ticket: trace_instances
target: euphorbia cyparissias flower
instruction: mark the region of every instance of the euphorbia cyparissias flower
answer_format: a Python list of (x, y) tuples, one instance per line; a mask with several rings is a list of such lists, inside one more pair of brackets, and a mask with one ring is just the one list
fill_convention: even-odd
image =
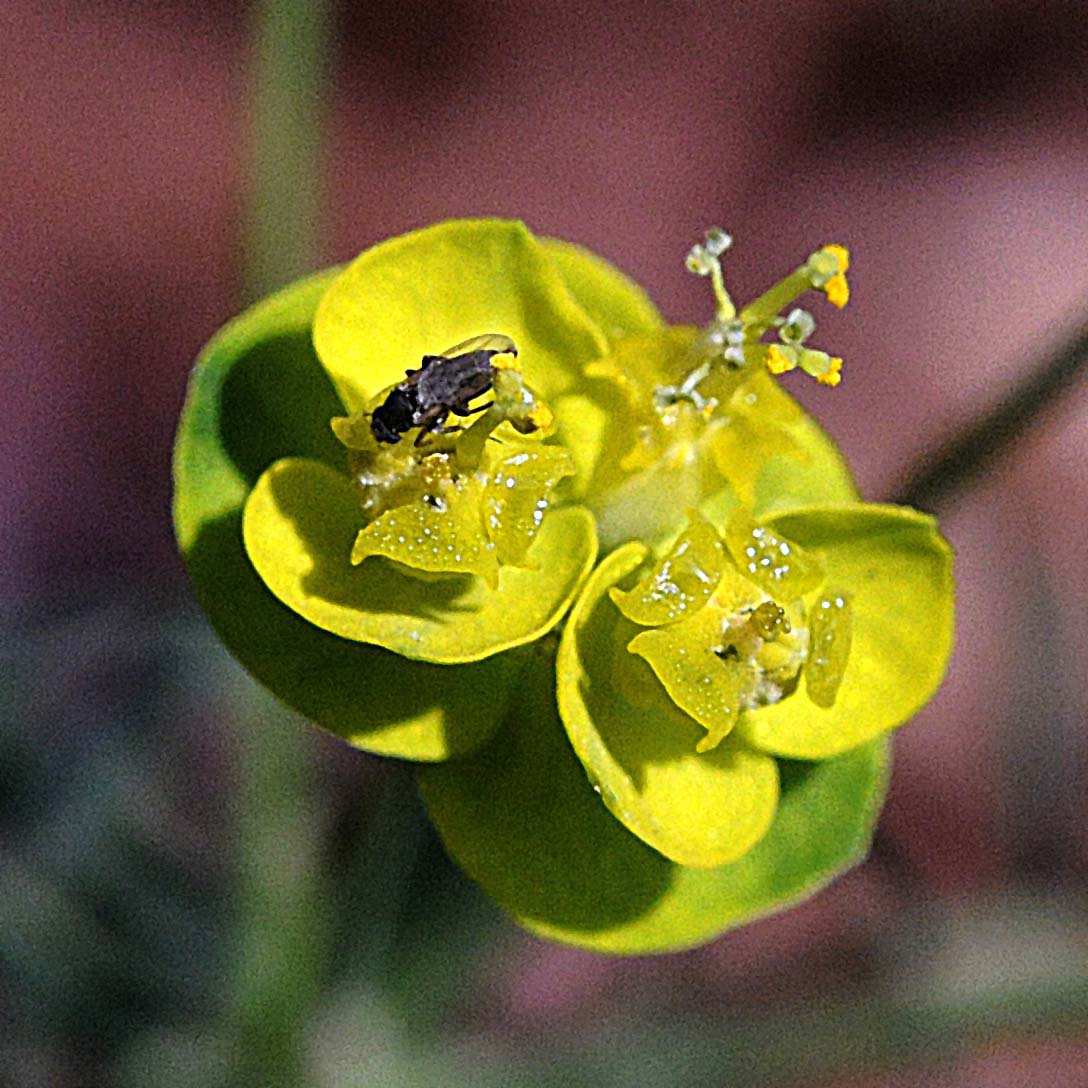
[(346, 266), (288, 288), (240, 318), (210, 344), (194, 375), (176, 449), (176, 522), (197, 592), (230, 648), (267, 686), (314, 721), (362, 748), (418, 761), (422, 798), (453, 856), (518, 920), (541, 934), (606, 951), (634, 952), (685, 947), (808, 893), (864, 854), (884, 789), (887, 731), (906, 720), (935, 690), (951, 648), (951, 555), (930, 518), (903, 508), (861, 503), (839, 451), (771, 376), (799, 368), (830, 389), (842, 381), (843, 360), (808, 345), (816, 320), (795, 301), (811, 290), (838, 307), (849, 299), (847, 250), (830, 244), (739, 311), (727, 293), (721, 260), (732, 240), (716, 229), (688, 254), (688, 268), (712, 281), (716, 311), (705, 328), (668, 327), (641, 289), (599, 258), (572, 244), (536, 238), (517, 222), (452, 221), (381, 244)]

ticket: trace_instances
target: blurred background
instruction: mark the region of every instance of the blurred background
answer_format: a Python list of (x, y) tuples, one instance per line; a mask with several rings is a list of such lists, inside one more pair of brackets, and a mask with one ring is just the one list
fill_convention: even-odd
[[(551, 3), (379, 0), (370, 3), (6, 2), (0, 10), (0, 240), (0, 1084), (17, 1086), (390, 1085), (779, 1085), (850, 1088), (1088, 1085), (1088, 663), (1088, 385), (1081, 374), (1088, 317), (1088, 26), (1082, 2), (1011, 2)], [(408, 768), (351, 751), (280, 709), (227, 658), (190, 600), (169, 524), (171, 441), (189, 369), (203, 342), (257, 293), (398, 233), (448, 216), (504, 214), (598, 250), (647, 287), (671, 321), (705, 321), (710, 296), (682, 267), (685, 250), (713, 223), (735, 235), (726, 270), (736, 298), (747, 298), (829, 240), (850, 245), (854, 299), (841, 315), (819, 309), (817, 344), (847, 359), (841, 388), (790, 385), (843, 445), (867, 499), (908, 498), (938, 514), (958, 553), (959, 643), (943, 692), (898, 738), (891, 790), (871, 860), (804, 905), (686, 954), (618, 961), (550, 945), (520, 932), (450, 865), (418, 809)]]

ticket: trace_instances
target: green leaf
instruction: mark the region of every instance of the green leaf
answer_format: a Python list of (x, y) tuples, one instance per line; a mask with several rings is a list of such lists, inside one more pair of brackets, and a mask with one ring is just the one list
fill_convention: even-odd
[(319, 299), (339, 270), (332, 269), (296, 283), (247, 311), (218, 334), (202, 353), (191, 379), (176, 441), (174, 513), (178, 539), (196, 595), (224, 642), (239, 662), (289, 706), (360, 748), (410, 759), (437, 761), (472, 750), (488, 736), (500, 716), (521, 664), (516, 655), (501, 655), (479, 664), (454, 668), (410, 662), (381, 648), (351, 643), (316, 628), (281, 604), (264, 586), (246, 556), (242, 544), (242, 507), (250, 488), (269, 463), (291, 453), (340, 467), (345, 453), (329, 430), (329, 419), (344, 412), (311, 347), (311, 326)]
[(735, 732), (764, 751), (800, 758), (822, 758), (842, 752), (906, 721), (933, 695), (944, 673), (952, 647), (954, 604), (951, 548), (938, 532), (933, 518), (909, 509), (885, 505), (855, 504), (836, 507), (811, 507), (772, 517), (767, 524), (817, 557), (827, 574), (817, 594), (842, 593), (851, 600), (852, 645), (842, 682), (832, 707), (817, 706), (800, 690), (780, 703), (743, 714)]
[(467, 759), (420, 767), (417, 774), (424, 802), (451, 855), (516, 921), (542, 936), (601, 952), (631, 954), (671, 951), (697, 945), (730, 928), (785, 907), (809, 895), (865, 856), (886, 780), (886, 745), (880, 740), (835, 759), (814, 763), (780, 762), (781, 798), (770, 830), (748, 854), (733, 864), (711, 869), (685, 868), (668, 860), (625, 829), (600, 800), (571, 749), (556, 714), (551, 660), (538, 652), (501, 730), (486, 747)]
[[(715, 867), (740, 858), (764, 835), (774, 814), (778, 791), (777, 771), (771, 758), (727, 736), (712, 752), (697, 752), (703, 730), (695, 720), (676, 708), (640, 658), (626, 649), (640, 629), (624, 617), (608, 595), (608, 588), (634, 571), (646, 556), (644, 547), (632, 543), (613, 552), (595, 571), (572, 612), (563, 635), (558, 658), (558, 703), (572, 746), (609, 809), (632, 832), (669, 858), (686, 866)], [(651, 636), (669, 627), (646, 632)]]
[[(534, 640), (552, 628), (566, 610), (596, 558), (596, 540), (591, 516), (579, 506), (549, 511), (526, 558), (535, 569), (503, 567), (494, 592), (479, 578), (464, 575), (422, 579), (375, 558), (353, 568), (348, 561), (361, 520), (357, 495), (348, 477), (318, 462), (301, 459), (284, 459), (271, 466), (256, 484), (245, 506), (244, 531), (247, 553), (266, 584), (279, 599), (316, 626), (344, 638), (383, 646), (407, 657), (445, 664), (471, 662)], [(421, 536), (418, 546), (429, 546)]]
[[(528, 386), (547, 401), (578, 381), (582, 366), (608, 349), (604, 333), (579, 304), (551, 260), (549, 252), (521, 223), (494, 219), (449, 221), (390, 240), (364, 252), (338, 277), (320, 304), (313, 335), (319, 356), (349, 410), (356, 411), (381, 390), (404, 379), (405, 369), (418, 367), (423, 354), (437, 354), (466, 339), (491, 332), (512, 337), (519, 350), (519, 361)], [(599, 283), (601, 273), (595, 269), (586, 275)]]

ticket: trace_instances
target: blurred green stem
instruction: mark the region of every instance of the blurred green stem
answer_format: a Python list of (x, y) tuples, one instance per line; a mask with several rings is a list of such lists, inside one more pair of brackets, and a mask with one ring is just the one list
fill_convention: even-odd
[(331, 4), (326, 0), (264, 0), (258, 5), (251, 85), (246, 287), (249, 299), (255, 299), (315, 268), (317, 258), (316, 227), (323, 194), (322, 163), (323, 94), (331, 34)]
[[(249, 696), (239, 731), (239, 805), (237, 819), (240, 877), (233, 969), (225, 1020), (230, 1046), (231, 1083), (274, 1088), (302, 1085), (304, 1030), (326, 969), (328, 934), (320, 860), (321, 843), (313, 762), (313, 738), (277, 707), (255, 693)], [(265, 0), (257, 6), (251, 79), (248, 211), (245, 260), (247, 294), (252, 300), (314, 268), (317, 260), (316, 226), (321, 200), (322, 91), (331, 33), (331, 4), (326, 0)]]
[(1088, 363), (1088, 325), (1081, 325), (1055, 350), (1029, 371), (1027, 377), (996, 406), (986, 413), (935, 454), (928, 456), (908, 474), (906, 483), (892, 501), (926, 509), (933, 509), (947, 497), (972, 483), (1035, 425), (1042, 414), (1070, 390)]
[(325, 974), (329, 930), (321, 871), (321, 827), (314, 776), (312, 735), (255, 689), (237, 732), (240, 784), (237, 829), (239, 845), (239, 887), (234, 900), (236, 916), (233, 976), (228, 991), (227, 1023), (233, 1084), (289, 1088), (305, 1083), (302, 1057), (307, 1022)]

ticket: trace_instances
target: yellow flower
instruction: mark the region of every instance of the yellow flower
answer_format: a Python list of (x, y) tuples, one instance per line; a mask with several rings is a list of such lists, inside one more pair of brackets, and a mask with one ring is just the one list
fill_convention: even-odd
[(888, 771), (884, 738), (935, 690), (950, 651), (952, 598), (950, 552), (927, 516), (862, 502), (837, 447), (770, 375), (798, 368), (829, 387), (841, 381), (842, 359), (804, 346), (816, 322), (793, 301), (814, 288), (845, 304), (848, 252), (829, 245), (739, 311), (729, 297), (720, 261), (732, 239), (715, 230), (689, 256), (689, 267), (712, 281), (715, 317), (704, 329), (668, 327), (640, 288), (599, 258), (572, 244), (534, 237), (519, 223), (479, 220), (444, 223), (376, 246), (348, 265), (288, 287), (235, 321), (210, 343), (193, 374), (177, 440), (175, 514), (179, 541), (201, 602), (236, 657), (285, 702), (357, 747), (417, 762), (421, 796), (451, 855), (517, 920), (542, 935), (604, 951), (634, 953), (686, 947), (808, 894), (865, 853)]

